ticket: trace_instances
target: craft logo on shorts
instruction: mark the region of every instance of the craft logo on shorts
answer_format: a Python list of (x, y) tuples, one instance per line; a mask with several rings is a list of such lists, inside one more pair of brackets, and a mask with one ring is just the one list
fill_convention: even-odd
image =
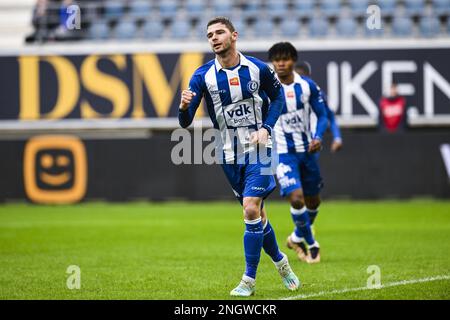
[(74, 203), (80, 201), (84, 196), (86, 192), (87, 180), (87, 164), (85, 147), (81, 140), (74, 136), (56, 135), (45, 135), (33, 137), (29, 140), (25, 146), (24, 157), (24, 180), (25, 190), (28, 197), (32, 202), (53, 204), (56, 203)]
[(239, 86), (239, 79), (238, 77), (234, 77), (229, 79), (229, 84), (233, 86)]

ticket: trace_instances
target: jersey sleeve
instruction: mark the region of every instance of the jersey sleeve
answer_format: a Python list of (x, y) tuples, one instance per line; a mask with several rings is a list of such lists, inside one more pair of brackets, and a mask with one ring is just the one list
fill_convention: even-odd
[(203, 80), (201, 76), (202, 75), (194, 74), (191, 79), (189, 83), (189, 90), (196, 93), (192, 100), (189, 106), (186, 110), (179, 110), (178, 116), (179, 122), (181, 127), (185, 128), (189, 126), (192, 122), (196, 112), (200, 104), (203, 94)]
[(261, 86), (262, 90), (266, 93), (270, 100), (270, 103), (267, 115), (263, 124), (263, 125), (270, 133), (275, 125), (281, 113), (283, 106), (284, 100), (282, 94), (281, 85), (276, 77), (274, 72), (269, 66), (265, 65), (260, 72), (260, 78)]
[(322, 140), (325, 132), (328, 126), (328, 122), (325, 103), (320, 89), (315, 82), (308, 78), (309, 87), (311, 92), (309, 100), (311, 106), (317, 117), (317, 125), (315, 133), (314, 139), (318, 138), (318, 139)]
[(335, 118), (334, 112), (331, 110), (327, 102), (327, 100), (325, 95), (322, 90), (322, 97), (324, 101), (325, 108), (326, 114), (332, 134), (334, 139), (342, 140), (340, 129)]

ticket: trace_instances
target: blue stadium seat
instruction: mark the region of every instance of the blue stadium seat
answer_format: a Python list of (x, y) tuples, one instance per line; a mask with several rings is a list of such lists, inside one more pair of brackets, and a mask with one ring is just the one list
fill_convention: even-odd
[(214, 0), (212, 7), (214, 12), (214, 14), (212, 15), (219, 16), (224, 16), (228, 17), (232, 14), (233, 10), (233, 5), (232, 0)]
[(405, 8), (407, 13), (411, 15), (419, 15), (425, 8), (425, 0), (404, 0)]
[(186, 3), (186, 12), (189, 18), (193, 18), (197, 19), (201, 17), (204, 13), (206, 8), (204, 0), (187, 0)]
[(293, 3), (294, 10), (295, 10), (297, 15), (301, 17), (311, 17), (314, 11), (315, 1), (316, 0), (295, 0)]
[(137, 29), (135, 24), (133, 20), (132, 20), (126, 19), (128, 20), (123, 20), (119, 22), (116, 26), (114, 31), (114, 35), (116, 39), (126, 40), (130, 40), (134, 38), (136, 35), (136, 31)]
[(189, 22), (183, 19), (175, 19), (173, 23), (172, 22), (171, 30), (170, 34), (171, 38), (178, 39), (183, 39), (188, 38), (190, 37), (191, 25)]
[(241, 38), (245, 38), (247, 35), (246, 31), (248, 27), (243, 19), (232, 19), (233, 24), (236, 30)]
[(283, 20), (280, 25), (281, 36), (290, 37), (294, 38), (299, 36), (301, 26), (299, 20), (294, 18), (290, 18), (290, 19)]
[(440, 16), (445, 15), (445, 16), (450, 15), (450, 0), (432, 0), (432, 6), (435, 13)]
[(178, 8), (177, 3), (175, 0), (164, 0), (159, 3), (159, 13), (161, 18), (164, 19), (168, 19), (172, 20), (173, 16), (175, 16), (176, 13)]
[(312, 37), (323, 37), (328, 35), (329, 31), (329, 25), (326, 19), (318, 17), (311, 19), (309, 23), (309, 35)]
[(397, 2), (399, 1), (395, 0), (379, 0), (375, 3), (380, 7), (381, 13), (383, 17), (390, 16), (394, 15), (396, 8)]
[(117, 0), (113, 0), (111, 1), (106, 1), (104, 4), (104, 17), (108, 20), (117, 20), (121, 18), (124, 14), (124, 11), (123, 2)]
[(413, 23), (411, 19), (406, 17), (394, 17), (393, 21), (392, 22), (392, 33), (394, 36), (401, 37), (405, 37), (410, 36), (412, 35)]
[(249, 0), (245, 2), (243, 8), (243, 15), (245, 19), (255, 19), (258, 15), (260, 11), (260, 5), (259, 0)]
[(322, 0), (321, 3), (320, 7), (322, 11), (322, 13), (326, 15), (328, 17), (333, 17), (338, 16), (341, 8), (340, 4), (340, 0)]
[(276, 1), (269, 1), (267, 4), (267, 11), (270, 18), (277, 18), (279, 19), (285, 17), (288, 12), (288, 5), (286, 0), (278, 0)]
[(433, 16), (428, 16), (426, 17), (421, 17), (419, 21), (419, 30), (422, 37), (434, 37), (439, 35), (440, 33), (440, 23), (438, 18)]
[(447, 30), (447, 35), (450, 35), (450, 18), (448, 18), (447, 21), (446, 32)]
[(151, 9), (151, 4), (149, 1), (141, 0), (137, 0), (130, 2), (129, 8), (129, 12), (131, 16), (137, 19), (141, 19), (148, 18), (150, 15), (152, 10)]
[(353, 18), (341, 18), (337, 21), (336, 26), (336, 30), (337, 36), (342, 37), (352, 37), (356, 36), (357, 32), (358, 25), (357, 24)]
[(153, 20), (147, 20), (144, 24), (142, 28), (142, 33), (143, 37), (150, 39), (157, 39), (162, 37), (164, 31), (164, 27), (161, 21), (152, 19)]
[(110, 29), (106, 21), (104, 20), (99, 20), (92, 24), (89, 29), (88, 34), (88, 38), (91, 39), (99, 40), (104, 39), (108, 39), (109, 37)]
[(254, 36), (257, 38), (272, 37), (273, 33), (275, 27), (273, 21), (269, 19), (258, 19), (254, 25)]
[(365, 16), (366, 14), (367, 9), (369, 5), (369, 0), (350, 0), (349, 4), (353, 15), (358, 16)]

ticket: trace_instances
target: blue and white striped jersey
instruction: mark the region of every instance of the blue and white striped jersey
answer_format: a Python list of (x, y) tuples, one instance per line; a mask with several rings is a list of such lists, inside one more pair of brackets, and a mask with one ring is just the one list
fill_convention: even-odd
[(245, 56), (240, 53), (240, 64), (233, 68), (223, 68), (217, 59), (212, 60), (197, 69), (190, 81), (189, 89), (196, 93), (187, 110), (179, 112), (179, 121), (182, 128), (190, 125), (203, 96), (204, 96), (209, 115), (215, 128), (220, 130), (223, 145), (224, 157), (226, 162), (236, 159), (236, 148), (233, 135), (237, 133), (244, 153), (254, 151), (254, 146), (249, 144), (249, 133), (264, 126), (270, 133), (280, 114), (282, 106), (281, 86), (273, 71), (263, 62), (253, 57)]
[[(279, 119), (274, 128), (277, 152), (280, 154), (285, 153), (306, 152), (310, 143), (313, 138), (322, 138), (328, 124), (324, 102), (318, 86), (309, 78), (295, 73), (294, 82), (288, 85), (282, 84), (282, 90), (285, 102)], [(314, 131), (315, 133), (313, 136), (310, 118), (312, 111), (317, 115), (317, 126)]]

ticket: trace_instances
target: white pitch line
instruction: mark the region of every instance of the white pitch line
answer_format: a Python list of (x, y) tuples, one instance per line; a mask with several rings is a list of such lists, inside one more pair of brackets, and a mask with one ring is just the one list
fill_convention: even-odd
[(379, 290), (385, 288), (406, 285), (419, 283), (436, 281), (443, 280), (450, 280), (450, 275), (442, 275), (438, 276), (430, 277), (420, 279), (402, 280), (403, 281), (392, 282), (384, 284), (377, 288), (360, 287), (356, 288), (348, 288), (337, 290), (325, 291), (321, 291), (316, 293), (310, 294), (304, 294), (288, 297), (282, 298), (279, 300), (286, 300), (305, 299), (322, 296), (328, 295), (341, 294), (349, 292), (361, 291), (368, 290)]

